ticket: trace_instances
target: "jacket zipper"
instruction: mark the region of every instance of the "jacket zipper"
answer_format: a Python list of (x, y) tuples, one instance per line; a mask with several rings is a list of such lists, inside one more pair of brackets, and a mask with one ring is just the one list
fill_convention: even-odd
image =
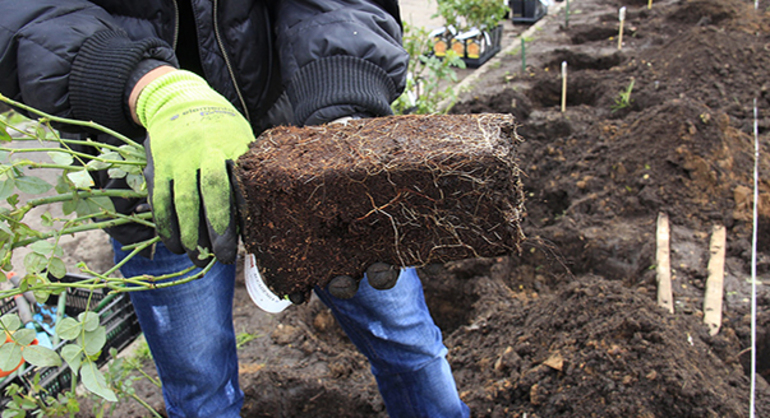
[(174, 51), (176, 51), (178, 39), (179, 25), (179, 9), (177, 1), (173, 0), (172, 2), (174, 7), (174, 31), (172, 41), (172, 47)]
[(249, 112), (245, 100), (242, 95), (231, 64), (226, 52), (219, 30), (218, 21), (218, 0), (214, 0), (213, 5), (213, 24), (215, 37), (229, 74), (233, 83), (235, 90), (244, 112), (244, 115), (249, 122), (251, 122)]

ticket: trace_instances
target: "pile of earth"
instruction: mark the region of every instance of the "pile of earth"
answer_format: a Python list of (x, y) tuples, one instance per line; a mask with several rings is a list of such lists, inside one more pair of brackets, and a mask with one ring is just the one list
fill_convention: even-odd
[[(770, 277), (770, 161), (767, 156), (769, 119), (761, 115), (770, 105), (770, 17), (767, 0), (755, 11), (752, 2), (740, 0), (657, 0), (649, 10), (647, 0), (572, 0), (568, 27), (562, 13), (547, 16), (529, 41), (526, 71), (521, 71), (521, 56), (504, 51), (494, 64), (478, 69), (484, 73), (451, 111), (457, 113), (512, 113), (519, 121), (518, 133), (525, 139), (518, 152), (527, 202), (522, 227), (527, 238), (520, 254), (427, 266), (419, 269), (431, 311), (442, 330), (462, 399), (472, 408), (474, 417), (744, 417), (749, 415), (749, 304), (751, 275), (754, 99), (759, 107), (760, 170), (757, 271), (761, 283)], [(240, 281), (234, 298), (236, 331), (262, 334), (240, 347), (241, 383), (246, 395), (243, 417), (387, 417), (365, 358), (350, 344), (326, 308), (316, 299), (272, 317), (255, 311)], [(724, 313), (721, 331), (713, 337), (702, 323), (702, 303), (707, 272), (709, 234), (717, 223), (727, 228)], [(656, 218), (665, 211), (672, 223), (671, 250), (675, 308), (674, 315), (656, 305), (655, 248)], [(770, 388), (762, 376), (770, 376), (770, 293), (759, 285), (757, 416), (770, 416)], [(617, 50), (618, 7), (628, 7), (623, 47)], [(562, 113), (560, 66), (568, 61), (567, 106)], [(162, 410), (158, 390), (138, 384), (138, 393)], [(123, 416), (144, 414), (137, 406)], [(630, 101), (621, 100), (623, 91), (630, 91)]]

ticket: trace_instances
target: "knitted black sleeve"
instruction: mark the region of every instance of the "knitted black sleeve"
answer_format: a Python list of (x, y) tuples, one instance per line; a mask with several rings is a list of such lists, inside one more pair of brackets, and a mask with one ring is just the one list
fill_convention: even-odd
[(363, 59), (349, 56), (333, 56), (312, 62), (297, 71), (287, 88), (287, 94), (294, 110), (296, 125), (301, 126), (317, 122), (317, 113), (325, 113), (325, 122), (344, 116), (349, 116), (352, 108), (355, 114), (365, 114), (373, 116), (382, 116), (392, 114), (390, 103), (398, 96), (396, 87), (385, 71), (377, 66)]
[(93, 121), (130, 137), (140, 135), (144, 128), (133, 122), (127, 109), (126, 85), (141, 62), (149, 59), (177, 66), (172, 47), (159, 38), (148, 38), (134, 42), (120, 32), (112, 31), (103, 31), (95, 34), (83, 44), (77, 56), (73, 62), (70, 75), (69, 98), (73, 113), (76, 119)]

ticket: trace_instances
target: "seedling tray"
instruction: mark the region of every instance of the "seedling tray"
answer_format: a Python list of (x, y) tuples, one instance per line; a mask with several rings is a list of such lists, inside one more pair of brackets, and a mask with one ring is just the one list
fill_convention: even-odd
[[(100, 323), (106, 328), (107, 340), (96, 363), (100, 368), (110, 360), (110, 351), (113, 347), (119, 352), (135, 340), (142, 332), (133, 306), (127, 293), (108, 295), (106, 290), (95, 290), (92, 295), (88, 290), (73, 288), (68, 288), (66, 296), (65, 315), (75, 317), (85, 311), (87, 307), (92, 310), (99, 308)], [(11, 375), (0, 382), (0, 410), (11, 400), (5, 396), (5, 388), (13, 382), (26, 388), (36, 372), (40, 374), (40, 383), (47, 392), (47, 396), (55, 396), (59, 393), (71, 388), (72, 377), (70, 368), (65, 363), (61, 366), (41, 368), (33, 367), (27, 364), (24, 373)], [(14, 299), (0, 301), (0, 314), (15, 312), (17, 308)], [(60, 281), (67, 282), (79, 281), (87, 278), (74, 274), (68, 274)], [(50, 306), (56, 306), (59, 296), (52, 295), (46, 303)], [(63, 341), (54, 348), (58, 352), (69, 341)]]

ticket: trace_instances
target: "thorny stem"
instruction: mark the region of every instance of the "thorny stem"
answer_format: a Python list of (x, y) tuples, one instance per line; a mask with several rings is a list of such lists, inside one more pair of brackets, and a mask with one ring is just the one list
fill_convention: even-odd
[[(170, 287), (194, 281), (204, 276), (215, 264), (216, 260), (212, 260), (207, 266), (194, 274), (186, 277), (182, 276), (198, 268), (193, 266), (177, 272), (160, 276), (149, 276), (145, 275), (128, 278), (119, 278), (107, 277), (87, 269), (83, 269), (84, 273), (94, 276), (80, 281), (64, 283), (60, 282), (53, 282), (32, 286), (25, 290), (43, 290), (55, 292), (68, 288), (77, 288), (92, 291), (106, 288), (111, 290), (109, 294), (131, 292), (152, 289), (158, 289)], [(0, 299), (16, 296), (24, 292), (20, 289), (15, 287), (12, 289), (0, 291)]]
[(160, 418), (163, 417), (145, 401), (140, 397), (134, 393), (131, 393), (130, 396), (144, 407), (153, 414), (153, 416)]
[(11, 248), (16, 248), (23, 247), (38, 241), (62, 235), (66, 235), (84, 232), (87, 231), (103, 229), (123, 225), (129, 223), (136, 222), (147, 225), (148, 223), (142, 220), (150, 219), (152, 215), (148, 213), (129, 216), (122, 215), (125, 217), (102, 222), (96, 222), (62, 229), (61, 231), (53, 231), (41, 234), (33, 238), (22, 240), (12, 244)]
[(19, 213), (25, 213), (37, 206), (47, 205), (47, 204), (67, 201), (77, 199), (83, 199), (91, 197), (114, 197), (130, 199), (131, 198), (142, 198), (148, 195), (144, 192), (136, 192), (132, 190), (108, 189), (104, 189), (102, 190), (84, 190), (68, 193), (28, 200), (25, 205), (18, 209)]
[(119, 133), (115, 131), (90, 121), (83, 121), (59, 117), (51, 115), (9, 98), (4, 95), (0, 94), (0, 101), (1, 101), (24, 110), (30, 113), (43, 117), (44, 119), (69, 125), (80, 126), (101, 131), (120, 140), (124, 143), (138, 147), (141, 147), (141, 145)]
[[(120, 165), (125, 165), (144, 166), (145, 162), (139, 161), (115, 160), (109, 160), (88, 154), (67, 149), (57, 148), (31, 148), (17, 149), (0, 147), (0, 151), (8, 152), (13, 154), (31, 152), (62, 152), (76, 156), (109, 164)], [(39, 163), (28, 160), (22, 160), (15, 163), (18, 165), (27, 165), (33, 168), (56, 168), (65, 170), (68, 169), (78, 168), (71, 165), (63, 165)]]

